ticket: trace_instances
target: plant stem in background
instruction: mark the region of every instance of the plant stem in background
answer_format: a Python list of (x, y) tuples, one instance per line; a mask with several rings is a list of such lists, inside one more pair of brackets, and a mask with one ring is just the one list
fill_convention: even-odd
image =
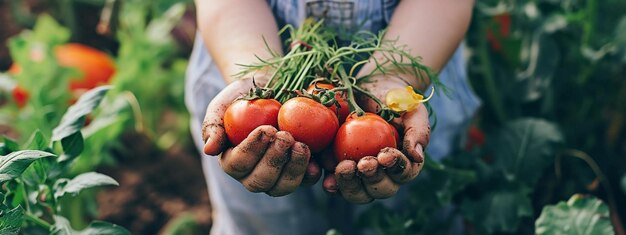
[[(616, 206), (616, 202), (614, 196), (611, 186), (601, 169), (591, 156), (584, 152), (576, 149), (565, 149), (561, 155), (574, 157), (582, 160), (589, 166), (603, 186), (606, 192), (611, 216), (611, 220), (615, 230), (615, 233), (619, 235), (625, 235), (624, 229)], [(561, 171), (559, 166), (556, 176), (560, 178), (560, 173)], [(558, 161), (559, 165), (560, 167), (560, 161)]]
[(499, 93), (498, 88), (495, 83), (488, 48), (488, 44), (486, 36), (486, 27), (479, 21), (477, 29), (480, 33), (480, 37), (478, 41), (478, 56), (480, 61), (484, 84), (488, 97), (494, 111), (496, 118), (499, 123), (504, 123), (507, 119), (502, 102), (502, 97)]
[(52, 226), (51, 224), (41, 219), (30, 213), (25, 213), (24, 216), (24, 218), (45, 229), (49, 231), (51, 231), (50, 230)]

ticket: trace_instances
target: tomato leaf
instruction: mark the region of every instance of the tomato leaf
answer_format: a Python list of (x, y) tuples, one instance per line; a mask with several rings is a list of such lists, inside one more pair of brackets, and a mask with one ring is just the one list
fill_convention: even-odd
[(8, 154), (12, 152), (18, 151), (20, 149), (18, 144), (13, 140), (8, 137), (4, 136), (4, 142), (2, 147), (3, 147), (5, 153), (1, 153), (4, 154)]
[(562, 201), (555, 205), (551, 205), (544, 207), (540, 216), (535, 223), (535, 233), (539, 235), (546, 234), (576, 234), (581, 235), (604, 234), (615, 234), (612, 226), (608, 207), (600, 200), (594, 197), (589, 197), (578, 194), (574, 194), (567, 202)]
[(59, 24), (54, 18), (47, 14), (43, 14), (38, 18), (33, 31), (34, 38), (42, 42), (49, 42), (57, 44), (65, 42), (70, 39), (70, 31), (66, 28)]
[(42, 133), (38, 128), (30, 137), (28, 142), (24, 145), (24, 149), (36, 150), (40, 150), (44, 151), (44, 150), (48, 149), (48, 142)]
[(15, 152), (9, 154), (5, 156), (0, 156), (0, 183), (20, 176), (25, 169), (34, 161), (41, 158), (47, 157), (54, 156), (53, 154), (41, 151), (33, 150), (25, 150), (21, 151)]
[(77, 156), (83, 151), (84, 147), (84, 140), (81, 132), (79, 131), (80, 132), (75, 132), (75, 133), (60, 140), (64, 151), (64, 154), (59, 157), (58, 161), (61, 162), (73, 159)]
[(562, 134), (554, 124), (541, 119), (526, 118), (507, 123), (504, 128), (493, 136), (494, 166), (503, 172), (506, 179), (511, 182), (516, 181), (524, 182), (530, 185), (534, 185), (542, 174), (536, 172), (543, 172), (553, 160), (557, 145), (563, 142)]
[(93, 234), (116, 235), (121, 235), (132, 234), (127, 230), (120, 226), (106, 222), (100, 221), (94, 221), (89, 224), (84, 230), (78, 231), (73, 230), (71, 226), (69, 221), (65, 217), (54, 215), (54, 219), (55, 223), (51, 231), (51, 234), (62, 235), (89, 235)]
[(82, 95), (74, 105), (70, 106), (66, 113), (63, 116), (59, 125), (53, 131), (52, 140), (57, 141), (61, 140), (76, 133), (84, 126), (85, 116), (95, 110), (102, 100), (111, 86), (100, 86), (89, 91)]
[(19, 206), (9, 210), (2, 205), (2, 210), (0, 213), (0, 234), (19, 234), (23, 220), (23, 216), (24, 210)]
[(477, 234), (490, 234), (498, 232), (515, 232), (519, 226), (522, 218), (532, 216), (533, 211), (531, 201), (526, 195), (527, 190), (521, 189), (522, 190), (500, 191), (491, 193), (479, 200), (475, 201), (467, 198), (461, 205), (461, 210), (467, 219), (477, 225)]
[(55, 182), (55, 190), (54, 197), (58, 199), (59, 198), (68, 193), (73, 195), (77, 195), (81, 190), (97, 186), (112, 185), (119, 186), (118, 182), (112, 178), (106, 175), (94, 172), (87, 172), (89, 173), (84, 173), (77, 176), (71, 180), (65, 179), (60, 179)]

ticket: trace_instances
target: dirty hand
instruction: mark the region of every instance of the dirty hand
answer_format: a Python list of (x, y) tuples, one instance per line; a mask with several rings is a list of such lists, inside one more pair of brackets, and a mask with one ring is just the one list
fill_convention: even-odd
[[(321, 170), (317, 163), (310, 161), (311, 155), (308, 146), (300, 142), (295, 141), (290, 133), (278, 130), (274, 127), (269, 125), (259, 126), (253, 131), (238, 146), (231, 146), (226, 135), (223, 118), (226, 110), (232, 102), (250, 90), (253, 86), (252, 79), (243, 79), (231, 83), (214, 98), (208, 106), (203, 126), (204, 153), (210, 155), (217, 155), (221, 153), (219, 157), (219, 162), (224, 172), (241, 182), (246, 189), (252, 192), (263, 192), (271, 196), (282, 196), (292, 193), (302, 184), (313, 184), (320, 178)], [(264, 84), (266, 80), (255, 77), (256, 83), (260, 85)]]
[[(382, 199), (392, 197), (399, 190), (400, 186), (413, 180), (420, 172), (424, 164), (424, 150), (429, 141), (430, 128), (427, 108), (420, 104), (416, 110), (404, 113), (401, 117), (394, 120), (395, 124), (400, 127), (404, 134), (399, 149), (391, 148), (385, 148), (380, 151), (377, 156), (367, 156), (358, 161), (346, 160), (338, 163), (334, 169), (328, 169), (334, 163), (322, 163), (325, 169), (335, 173), (325, 174), (323, 185), (324, 189), (330, 193), (338, 193), (349, 202), (361, 204), (368, 203), (376, 199)], [(371, 83), (366, 83), (361, 86), (383, 101), (388, 90), (407, 87), (403, 80), (380, 76), (373, 79)], [(378, 107), (372, 100), (364, 100), (365, 111), (376, 111)]]

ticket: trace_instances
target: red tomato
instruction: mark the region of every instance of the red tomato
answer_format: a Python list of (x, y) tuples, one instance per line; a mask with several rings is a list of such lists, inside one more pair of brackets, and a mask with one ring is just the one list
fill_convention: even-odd
[(468, 130), (467, 136), (468, 138), (465, 146), (465, 150), (471, 150), (475, 148), (476, 147), (481, 147), (484, 145), (485, 141), (485, 134), (480, 129), (475, 126), (471, 126)]
[(28, 100), (29, 96), (30, 96), (28, 92), (19, 86), (17, 86), (13, 89), (12, 94), (12, 95), (18, 107), (21, 108), (25, 106)]
[[(350, 108), (348, 103), (344, 97), (342, 93), (337, 92), (335, 98), (338, 102), (340, 106), (338, 112), (337, 109), (337, 105), (332, 105), (334, 106), (329, 107), (338, 117), (339, 123), (343, 123), (350, 113)], [(317, 83), (308, 87), (307, 90), (310, 94), (311, 93), (315, 94), (318, 93), (313, 91), (317, 88), (315, 87), (320, 88), (328, 90), (335, 88), (333, 85), (325, 83)]]
[[(59, 65), (76, 69), (82, 74), (81, 77), (71, 78), (69, 87), (73, 91), (80, 89), (88, 90), (96, 87), (100, 85), (107, 84), (115, 72), (115, 66), (113, 60), (106, 54), (96, 49), (77, 43), (70, 43), (68, 44), (60, 45), (54, 48), (55, 56)], [(8, 71), (11, 75), (18, 75), (22, 70), (21, 66), (17, 64), (12, 64)]]
[(81, 44), (73, 43), (58, 46), (54, 48), (55, 55), (60, 65), (77, 69), (83, 75), (80, 77), (71, 79), (69, 86), (71, 90), (84, 89), (88, 90), (96, 87), (100, 85), (107, 84), (112, 76), (115, 72), (115, 67), (113, 62), (108, 55), (96, 49)]
[[(82, 75), (78, 77), (70, 79), (69, 89), (74, 92), (75, 99), (85, 90), (88, 90), (104, 84), (108, 84), (112, 76), (115, 72), (115, 68), (113, 60), (106, 54), (96, 49), (77, 43), (70, 43), (68, 44), (60, 45), (54, 48), (55, 56), (60, 66), (73, 68), (79, 71)], [(9, 74), (18, 75), (23, 71), (19, 64), (12, 64), (8, 71)], [(25, 94), (22, 99), (14, 95), (14, 97), (19, 106), (21, 107), (20, 103), (25, 104), (29, 96), (23, 88), (19, 91)]]
[(263, 125), (271, 125), (278, 128), (277, 118), (281, 105), (277, 100), (271, 99), (257, 99), (253, 100), (237, 100), (226, 109), (224, 116), (224, 127), (228, 138), (232, 145), (238, 145), (256, 128)]
[(316, 153), (321, 151), (331, 143), (337, 131), (339, 124), (337, 117), (334, 112), (323, 105), (311, 99), (303, 97), (296, 97), (285, 102), (278, 113), (278, 125), (280, 130), (290, 132), (295, 140), (308, 145), (312, 153)]
[(339, 129), (335, 138), (334, 145), (335, 155), (338, 161), (349, 160), (357, 161), (366, 156), (376, 156), (383, 148), (388, 147), (397, 148), (397, 132), (394, 127), (387, 123), (384, 119), (377, 115), (372, 113), (368, 113), (360, 117), (353, 113), (348, 117), (346, 121)]

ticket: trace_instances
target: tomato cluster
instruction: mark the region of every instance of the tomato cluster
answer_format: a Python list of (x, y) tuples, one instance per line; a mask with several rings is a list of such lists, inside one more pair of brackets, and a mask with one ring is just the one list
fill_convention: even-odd
[[(74, 43), (69, 43), (54, 47), (54, 55), (59, 65), (66, 67), (76, 69), (82, 76), (71, 78), (68, 86), (69, 90), (78, 95), (86, 90), (88, 90), (104, 84), (108, 84), (116, 70), (113, 60), (105, 53), (96, 49), (82, 44)], [(26, 103), (29, 97), (29, 92), (19, 86), (15, 86), (13, 93), (13, 97), (19, 108), (23, 107)], [(13, 64), (7, 72), (13, 75), (17, 75), (21, 73), (23, 69), (19, 64)]]
[[(341, 93), (336, 93), (336, 101), (328, 107), (309, 97), (300, 96), (289, 99), (282, 105), (276, 99), (260, 98), (250, 100), (242, 99), (236, 101), (227, 108), (224, 117), (224, 125), (228, 138), (232, 145), (238, 145), (257, 127), (263, 125), (272, 125), (280, 130), (288, 132), (298, 141), (308, 145), (312, 153), (318, 153), (329, 147), (333, 148), (337, 160), (352, 160), (357, 161), (366, 156), (376, 156), (380, 150), (386, 147), (396, 148), (399, 137), (397, 130), (380, 116), (370, 112), (360, 116), (354, 111), (351, 115), (348, 103)], [(334, 86), (327, 84), (314, 84), (307, 89), (310, 94), (315, 94), (321, 90), (332, 90)]]

